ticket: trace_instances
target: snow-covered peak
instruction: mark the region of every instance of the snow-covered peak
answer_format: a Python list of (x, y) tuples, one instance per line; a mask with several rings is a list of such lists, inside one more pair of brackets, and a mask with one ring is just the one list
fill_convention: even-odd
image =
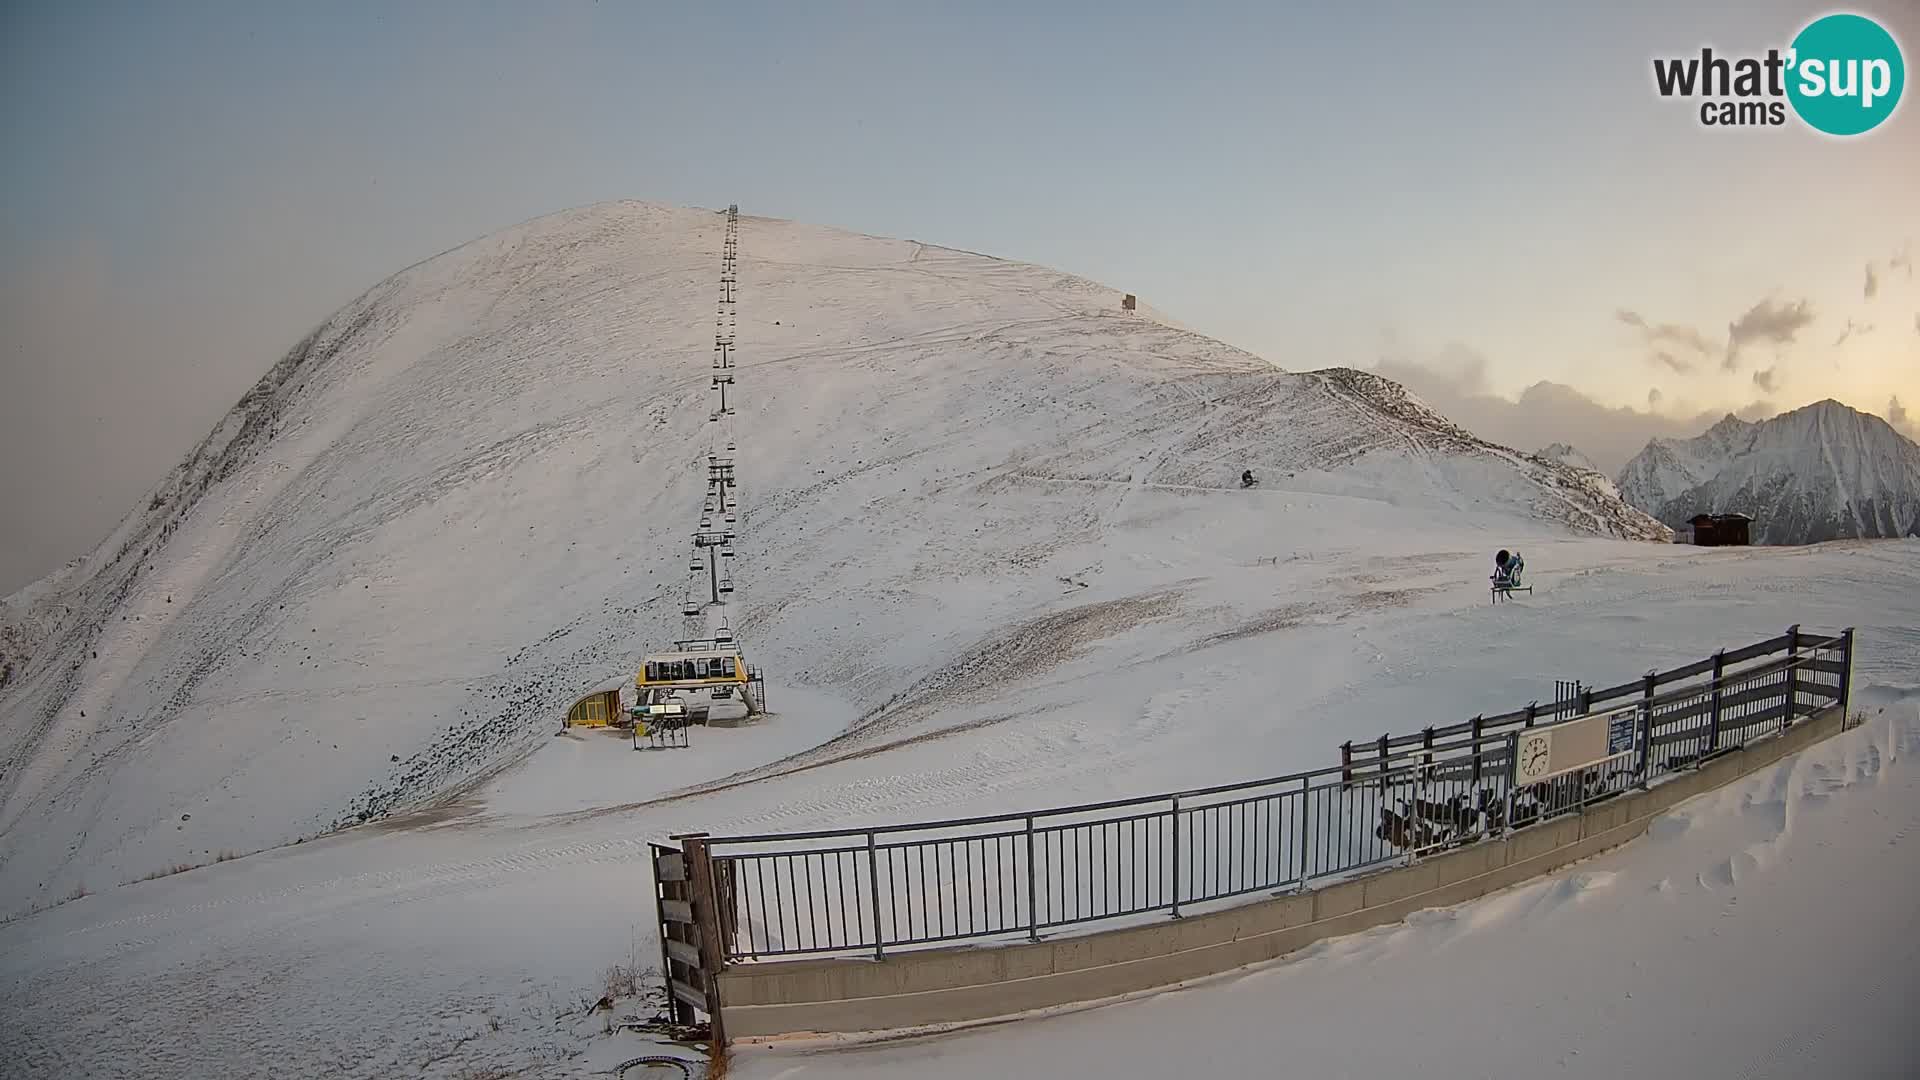
[(1566, 443), (1552, 443), (1537, 451), (1535, 456), (1595, 472), (1600, 471), (1591, 459), (1570, 444)]
[(1842, 537), (1906, 536), (1920, 526), (1920, 449), (1879, 417), (1827, 399), (1761, 422), (1747, 422), (1729, 415), (1696, 439), (1653, 441), (1623, 469), (1618, 486), (1626, 500), (1674, 526), (1701, 512), (1743, 512), (1756, 517), (1755, 540), (1767, 543), (1803, 543)]

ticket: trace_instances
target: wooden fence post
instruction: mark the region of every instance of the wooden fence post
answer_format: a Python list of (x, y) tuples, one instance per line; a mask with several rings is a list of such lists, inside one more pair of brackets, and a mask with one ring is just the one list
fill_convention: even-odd
[(710, 1037), (717, 1051), (723, 1052), (726, 1044), (719, 976), (724, 967), (725, 951), (721, 936), (713, 869), (708, 846), (708, 834), (698, 833), (680, 837), (687, 866), (690, 898), (699, 939), (698, 945), (704, 986), (700, 987), (705, 997), (710, 1021)]

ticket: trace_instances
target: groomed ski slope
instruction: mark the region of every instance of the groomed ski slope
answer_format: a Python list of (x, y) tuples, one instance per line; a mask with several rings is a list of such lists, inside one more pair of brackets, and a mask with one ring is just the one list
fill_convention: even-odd
[[(1777, 1042), (1786, 1075), (1862, 1075), (1847, 1064), (1893, 1053), (1906, 1026), (1870, 1027), (1914, 985), (1899, 943), (1912, 941), (1913, 823), (1920, 810), (1910, 745), (1920, 727), (1920, 544), (1896, 542), (1797, 549), (1686, 549), (1576, 539), (1537, 548), (1539, 593), (1492, 609), (1477, 581), (1483, 558), (1450, 554), (1467, 537), (1447, 534), (1428, 558), (1372, 556), (1344, 565), (1379, 577), (1354, 591), (1433, 589), (1419, 602), (1313, 616), (1111, 680), (1076, 718), (1011, 719), (755, 783), (617, 812), (560, 813), (578, 799), (656, 790), (671, 753), (635, 754), (610, 740), (611, 763), (556, 738), (453, 816), (375, 827), (82, 898), (0, 927), (0, 1049), (25, 1077), (457, 1076), (462, 1068), (528, 1069), (527, 1075), (588, 1077), (639, 1051), (580, 1010), (600, 994), (605, 967), (654, 953), (644, 843), (675, 831), (833, 826), (1011, 809), (1227, 780), (1328, 761), (1339, 739), (1457, 718), (1551, 692), (1554, 676), (1607, 681), (1769, 635), (1791, 622), (1860, 628), (1856, 698), (1872, 722), (1779, 776), (1765, 776), (1659, 827), (1654, 838), (1539, 885), (1319, 950), (1298, 973), (1283, 966), (1243, 984), (1175, 993), (1115, 1012), (1000, 1027), (911, 1048), (912, 1075), (1054, 1075), (1161, 1076), (1173, 1061), (1216, 1061), (1223, 1076), (1267, 1076), (1270, 1061), (1297, 1054), (1310, 1075), (1378, 1075), (1374, 1065), (1418, 1061), (1446, 1076), (1508, 1075), (1513, 1064), (1598, 1077), (1672, 1058), (1692, 1077), (1738, 1076)], [(908, 1056), (741, 1057), (745, 1076), (906, 1075)], [(1696, 1032), (1753, 1040), (1738, 1052), (1690, 1042)], [(1198, 1014), (1200, 994), (1222, 995), (1224, 1030)], [(724, 752), (724, 733), (696, 731), (694, 754)], [(541, 775), (549, 816), (524, 785)], [(1236, 570), (1242, 591), (1269, 584)]]
[[(710, 364), (724, 214), (619, 202), (533, 220), (407, 269), (350, 304), (291, 353), (91, 558), (4, 605), (12, 680), (0, 693), (0, 916), (165, 870), (273, 847), (424, 803), (518, 758), (550, 735), (569, 702), (685, 632), (679, 608), (710, 434)], [(1445, 522), (1463, 527), (1460, 552), (1575, 531), (1633, 537), (1665, 531), (1572, 470), (1479, 442), (1380, 379), (1354, 371), (1297, 374), (1120, 306), (1121, 293), (1052, 270), (914, 243), (746, 216), (740, 224), (737, 373), (741, 529), (733, 627), (774, 682), (837, 697), (849, 746), (1044, 708), (1083, 724), (1109, 673), (1266, 618), (1320, 617), (1398, 597), (1349, 598), (1362, 558), (1415, 544), (1397, 536)], [(1257, 492), (1231, 490), (1243, 467), (1263, 477)]]

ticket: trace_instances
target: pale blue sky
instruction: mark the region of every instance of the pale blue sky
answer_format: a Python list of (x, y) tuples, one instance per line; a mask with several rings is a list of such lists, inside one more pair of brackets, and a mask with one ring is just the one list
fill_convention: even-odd
[[(1296, 369), (1471, 353), (1487, 388), (1512, 395), (1541, 378), (1568, 383), (1604, 403), (1645, 405), (1650, 387), (1674, 410), (1800, 403), (1830, 394), (1878, 412), (1895, 392), (1920, 408), (1920, 290), (1892, 271), (1872, 301), (1862, 295), (1864, 268), (1920, 241), (1920, 123), (1912, 101), (1879, 133), (1844, 143), (1795, 128), (1707, 131), (1689, 105), (1653, 96), (1651, 57), (1782, 45), (1821, 5), (1785, 3), (1561, 5), (1515, 2), (1272, 5), (1002, 4), (629, 4), (327, 3), (9, 4), (0, 15), (0, 342), (6, 356), (0, 501), (15, 509), (0, 543), (0, 591), (89, 545), (306, 328), (401, 265), (530, 216), (613, 197), (724, 206), (1045, 262), (1132, 291), (1191, 325)], [(1808, 299), (1817, 321), (1775, 356), (1771, 394), (1743, 371), (1680, 375), (1651, 363), (1619, 307), (1725, 339), (1728, 325), (1764, 298)], [(1911, 2), (1856, 6), (1887, 21), (1913, 54), (1920, 16)], [(22, 466), (26, 445), (64, 447), (61, 464)], [(1877, 330), (1832, 346), (1849, 317)]]

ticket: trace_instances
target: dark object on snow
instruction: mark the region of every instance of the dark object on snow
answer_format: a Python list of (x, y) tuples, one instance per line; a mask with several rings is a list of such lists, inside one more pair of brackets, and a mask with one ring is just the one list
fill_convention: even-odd
[(1254, 486), (1259, 482), (1253, 475), (1250, 470), (1243, 470), (1241, 477), (1241, 486), (1244, 488)]
[(1749, 546), (1749, 525), (1754, 519), (1745, 514), (1735, 513), (1718, 515), (1702, 513), (1691, 518), (1692, 543), (1698, 546)]
[(1496, 571), (1490, 576), (1491, 584), (1490, 593), (1492, 601), (1497, 603), (1502, 598), (1510, 599), (1513, 592), (1525, 592), (1531, 595), (1531, 587), (1523, 583), (1522, 576), (1524, 561), (1517, 551), (1510, 553), (1504, 548), (1495, 555)]

